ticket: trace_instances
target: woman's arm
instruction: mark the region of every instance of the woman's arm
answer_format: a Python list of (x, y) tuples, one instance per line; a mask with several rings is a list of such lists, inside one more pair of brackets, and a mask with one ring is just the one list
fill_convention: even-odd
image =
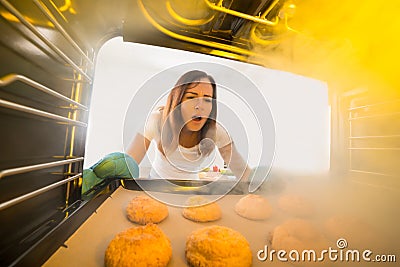
[(251, 171), (251, 170), (247, 164), (243, 159), (233, 143), (232, 141), (231, 143), (221, 148), (219, 148), (219, 151), (223, 159), (228, 165), (230, 169), (231, 169), (235, 176), (245, 182), (247, 182), (249, 178)]
[(151, 141), (146, 138), (142, 135), (138, 133), (131, 142), (128, 147), (126, 151), (126, 153), (134, 159), (137, 163), (137, 164), (141, 164), (140, 163), (144, 157), (150, 145)]

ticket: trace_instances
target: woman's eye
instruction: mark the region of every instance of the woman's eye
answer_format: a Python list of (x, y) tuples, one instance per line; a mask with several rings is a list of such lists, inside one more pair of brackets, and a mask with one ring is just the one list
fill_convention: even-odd
[(184, 96), (182, 100), (182, 101), (191, 100), (189, 99), (194, 99), (194, 97), (192, 96)]
[(207, 98), (206, 97), (205, 102), (211, 103), (212, 101), (212, 99), (211, 98)]

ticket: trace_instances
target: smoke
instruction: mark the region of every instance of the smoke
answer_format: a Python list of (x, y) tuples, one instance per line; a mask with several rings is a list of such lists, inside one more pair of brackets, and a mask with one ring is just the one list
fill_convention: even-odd
[[(275, 68), (296, 73), (328, 82), (328, 84), (338, 90), (347, 90), (362, 86), (367, 87), (366, 89), (375, 91), (383, 89), (387, 93), (397, 92), (396, 88), (400, 83), (397, 77), (397, 65), (400, 59), (400, 54), (397, 48), (400, 42), (398, 31), (400, 27), (400, 19), (398, 15), (400, 8), (400, 2), (396, 0), (384, 1), (368, 0), (362, 1), (354, 0), (344, 1), (320, 0), (291, 1), (296, 5), (295, 11), (292, 15), (283, 8), (280, 15), (281, 19), (280, 24), (277, 28), (279, 39), (278, 45), (260, 45), (257, 39), (253, 39), (253, 45), (256, 56), (252, 60), (267, 67)], [(286, 12), (288, 19), (286, 28), (284, 16)], [(263, 38), (259, 28), (258, 37)]]
[[(278, 41), (266, 45), (268, 38), (265, 34), (266, 29), (259, 26), (255, 32), (256, 36), (253, 41), (255, 56), (249, 60), (267, 67), (279, 69), (322, 80), (327, 82), (330, 90), (339, 93), (360, 88), (367, 92), (355, 102), (344, 104), (341, 111), (346, 114), (348, 105), (360, 106), (377, 103), (383, 100), (397, 99), (400, 95), (400, 82), (398, 70), (400, 59), (399, 45), (400, 41), (399, 31), (400, 27), (400, 1), (354, 0), (341, 1), (323, 0), (292, 1), (296, 6), (295, 13), (289, 18), (286, 26), (283, 15), (280, 26), (273, 30), (278, 33)], [(345, 134), (362, 137), (351, 141), (351, 146), (358, 149), (351, 152), (352, 156), (346, 155), (347, 149), (340, 156), (351, 157), (352, 162), (349, 168), (392, 175), (388, 176), (359, 175), (352, 178), (353, 183), (345, 182), (333, 173), (327, 183), (318, 188), (314, 186), (316, 182), (323, 183), (323, 179), (311, 176), (308, 184), (301, 179), (294, 179), (287, 183), (295, 193), (304, 194), (311, 198), (330, 215), (349, 214), (373, 225), (377, 228), (378, 237), (373, 238), (373, 242), (391, 241), (387, 248), (394, 251), (397, 247), (393, 244), (398, 240), (400, 233), (394, 223), (394, 211), (399, 200), (398, 187), (398, 168), (399, 156), (398, 152), (399, 142), (398, 135), (400, 130), (398, 122), (400, 100), (394, 103), (358, 109), (352, 112), (351, 133), (348, 128)], [(354, 242), (360, 236), (354, 236), (350, 242)], [(348, 138), (344, 142), (348, 146)], [(347, 160), (339, 160), (339, 164)], [(281, 12), (286, 12), (284, 7)]]

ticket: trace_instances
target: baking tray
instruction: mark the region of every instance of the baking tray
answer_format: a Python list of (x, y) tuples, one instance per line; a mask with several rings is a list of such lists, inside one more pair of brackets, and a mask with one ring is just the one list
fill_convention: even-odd
[[(130, 200), (136, 196), (145, 195), (147, 192), (130, 190), (121, 187), (116, 190), (84, 224), (66, 241), (64, 246), (60, 247), (43, 266), (56, 266), (63, 267), (76, 266), (95, 267), (104, 266), (104, 253), (109, 243), (117, 233), (138, 225), (131, 222), (127, 219), (125, 209)], [(192, 231), (206, 226), (215, 225), (221, 225), (229, 227), (240, 232), (249, 241), (253, 254), (253, 266), (266, 266), (255, 259), (258, 250), (263, 248), (268, 240), (270, 231), (275, 227), (280, 220), (277, 213), (271, 220), (259, 221), (254, 221), (248, 220), (237, 215), (234, 211), (234, 205), (244, 195), (227, 195), (222, 197), (216, 202), (221, 206), (222, 212), (222, 218), (215, 222), (200, 223), (187, 220), (181, 214), (182, 208), (178, 207), (168, 206), (169, 212), (169, 216), (159, 224), (161, 228), (169, 238), (171, 242), (173, 253), (172, 258), (168, 266), (187, 266), (184, 253), (186, 238)], [(177, 199), (186, 200), (189, 196), (185, 194), (173, 194), (157, 192), (158, 196)], [(272, 266), (284, 266), (278, 262)]]
[[(249, 241), (253, 257), (253, 266), (292, 266), (292, 262), (283, 262), (276, 259), (263, 261), (258, 260), (257, 253), (268, 245), (270, 250), (270, 237), (275, 227), (295, 217), (280, 209), (278, 203), (280, 196), (294, 194), (301, 194), (308, 197), (315, 207), (314, 213), (306, 219), (315, 225), (322, 234), (324, 224), (329, 216), (345, 213), (363, 218), (366, 222), (370, 222), (378, 234), (376, 238), (366, 245), (375, 252), (398, 254), (398, 239), (400, 235), (394, 219), (398, 195), (391, 195), (377, 190), (356, 192), (360, 188), (351, 185), (328, 181), (319, 182), (313, 178), (307, 179), (286, 179), (284, 188), (272, 184), (272, 180), (268, 180), (269, 186), (261, 188), (257, 193), (267, 198), (273, 209), (272, 217), (263, 221), (255, 221), (246, 219), (236, 214), (234, 210), (235, 205), (245, 194), (209, 195), (205, 197), (217, 199), (222, 211), (222, 218), (214, 222), (200, 223), (187, 220), (181, 215), (182, 207), (168, 205), (169, 216), (158, 225), (170, 239), (173, 252), (172, 258), (168, 266), (187, 266), (184, 251), (187, 236), (194, 230), (211, 225), (220, 225), (229, 227), (239, 232)], [(43, 266), (74, 266), (97, 267), (104, 266), (104, 256), (106, 248), (115, 235), (122, 231), (138, 225), (129, 221), (126, 215), (126, 207), (133, 197), (149, 194), (164, 200), (168, 199), (169, 203), (183, 203), (193, 194), (199, 194), (198, 189), (207, 184), (207, 181), (191, 181), (191, 186), (198, 185), (190, 189), (189, 184), (181, 185), (187, 181), (176, 182), (181, 188), (189, 187), (177, 192), (165, 192), (166, 188), (156, 187), (148, 187), (161, 190), (143, 191), (137, 184), (124, 182), (126, 188), (120, 187), (114, 192), (48, 260)], [(352, 264), (341, 262), (326, 264), (312, 263), (312, 265), (304, 263), (293, 266), (365, 266), (365, 262)], [(373, 202), (367, 202), (376, 193), (380, 198)], [(336, 248), (336, 240), (330, 239), (329, 246)], [(396, 263), (386, 263), (382, 266), (396, 266)], [(157, 185), (156, 181), (149, 181), (147, 185)], [(354, 243), (353, 238), (348, 237), (350, 245)], [(245, 188), (246, 183), (238, 186)], [(369, 262), (367, 266), (376, 266)]]
[(230, 179), (222, 177), (216, 180), (214, 179), (188, 180), (178, 179), (150, 179), (146, 178), (128, 179), (122, 180), (121, 182), (124, 188), (139, 191), (149, 191), (171, 193), (178, 194), (201, 195), (217, 195), (234, 194), (239, 195), (246, 194), (248, 191), (249, 183), (245, 182), (240, 182), (234, 179)]

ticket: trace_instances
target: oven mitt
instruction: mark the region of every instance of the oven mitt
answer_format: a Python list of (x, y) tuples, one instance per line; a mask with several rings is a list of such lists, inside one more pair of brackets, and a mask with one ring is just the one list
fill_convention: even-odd
[(119, 178), (128, 179), (137, 178), (139, 175), (139, 169), (138, 165), (134, 159), (128, 155), (124, 153), (119, 152), (115, 152), (107, 155), (95, 164), (88, 169), (84, 170), (83, 174), (82, 193), (84, 193), (105, 179), (110, 178)]
[(104, 179), (98, 178), (91, 168), (87, 169), (84, 169), (83, 172), (82, 192), (82, 194), (86, 192), (90, 189), (94, 187), (94, 186), (99, 183)]

